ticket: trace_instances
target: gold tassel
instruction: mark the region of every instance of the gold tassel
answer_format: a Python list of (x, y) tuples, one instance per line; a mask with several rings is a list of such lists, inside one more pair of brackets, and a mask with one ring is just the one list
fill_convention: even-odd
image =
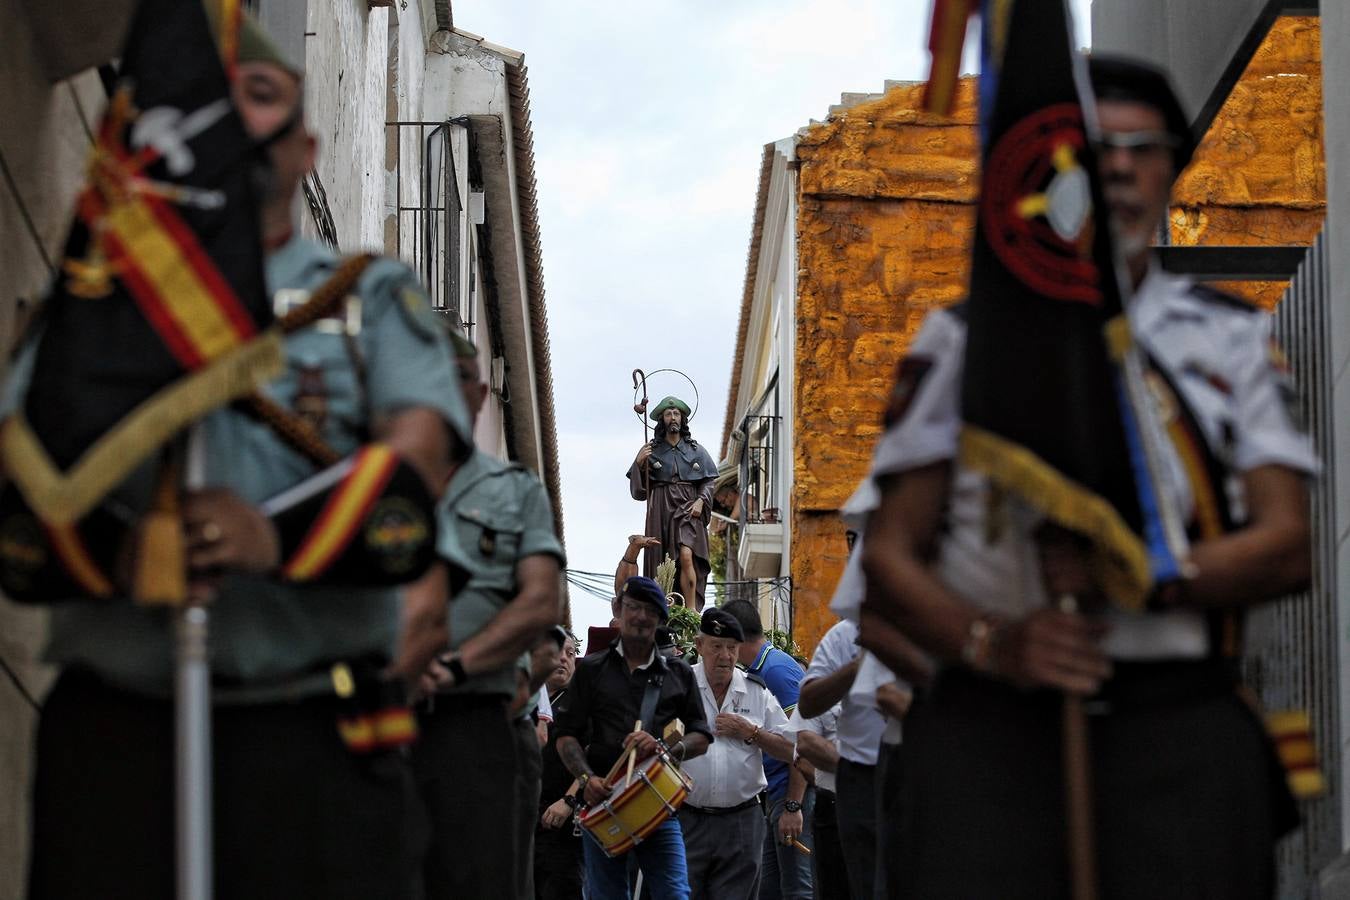
[(172, 461), (165, 461), (161, 466), (153, 504), (142, 524), (142, 533), (135, 564), (133, 584), (133, 598), (143, 605), (180, 606), (185, 604), (187, 596), (185, 543), (179, 505), (179, 466)]

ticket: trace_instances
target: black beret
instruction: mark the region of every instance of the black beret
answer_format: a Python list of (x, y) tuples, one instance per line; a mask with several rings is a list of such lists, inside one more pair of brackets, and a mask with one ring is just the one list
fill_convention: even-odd
[(652, 578), (641, 576), (632, 576), (625, 582), (623, 590), (624, 595), (636, 601), (649, 603), (656, 609), (662, 622), (668, 621), (669, 613), (666, 595)]
[(717, 607), (710, 607), (702, 613), (700, 628), (701, 633), (720, 638), (729, 638), (742, 643), (745, 639), (742, 627), (737, 619), (729, 613)]
[(1191, 160), (1198, 142), (1186, 115), (1166, 73), (1161, 69), (1136, 59), (1095, 53), (1089, 55), (1089, 74), (1095, 96), (1099, 100), (1136, 102), (1152, 106), (1162, 114), (1168, 131), (1178, 142), (1173, 151), (1175, 171), (1179, 174)]

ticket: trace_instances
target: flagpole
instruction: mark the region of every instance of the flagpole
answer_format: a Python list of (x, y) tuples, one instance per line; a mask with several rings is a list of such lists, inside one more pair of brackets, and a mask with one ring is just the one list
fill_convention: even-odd
[[(1082, 695), (1065, 691), (1062, 712), (1062, 744), (1064, 780), (1066, 836), (1072, 900), (1098, 900), (1097, 868), (1088, 735), (1086, 715)], [(1062, 612), (1077, 613), (1078, 605), (1075, 596), (1065, 595), (1058, 599), (1058, 607)]]
[[(213, 883), (212, 850), (211, 707), (208, 647), (209, 615), (205, 606), (189, 603), (175, 610), (175, 727), (177, 900), (211, 900)], [(185, 486), (198, 487), (204, 483), (204, 445), (199, 425), (189, 432)]]

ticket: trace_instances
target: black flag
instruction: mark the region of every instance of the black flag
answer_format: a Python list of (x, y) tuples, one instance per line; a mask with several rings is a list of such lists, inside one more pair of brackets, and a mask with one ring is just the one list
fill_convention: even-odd
[(1119, 604), (1138, 606), (1159, 574), (1159, 541), (1158, 508), (1123, 358), (1131, 351), (1107, 217), (1084, 109), (1092, 109), (1083, 62), (1071, 49), (1067, 9), (1059, 0), (1016, 0), (1009, 17), (994, 107), (985, 111), (987, 135), (967, 313), (968, 336), (962, 392), (962, 460), (1055, 522), (1092, 540), (1108, 594)]
[(133, 468), (191, 421), (254, 387), (279, 369), (279, 342), (265, 332), (273, 320), (264, 285), (258, 206), (253, 190), (258, 154), (231, 103), (226, 72), (202, 4), (180, 0), (141, 0), (122, 57), (119, 83), (100, 128), (60, 270), (40, 313), (40, 341), (23, 409), (6, 421), (0, 441), (7, 469), (41, 519), (65, 525), (79, 518)]

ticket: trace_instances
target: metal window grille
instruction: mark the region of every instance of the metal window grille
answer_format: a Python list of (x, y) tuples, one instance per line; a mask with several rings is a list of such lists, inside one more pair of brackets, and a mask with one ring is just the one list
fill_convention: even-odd
[(781, 417), (774, 415), (754, 415), (745, 417), (742, 427), (747, 437), (741, 464), (742, 504), (743, 523), (758, 524), (782, 522), (782, 511), (779, 506), (778, 475), (778, 439)]
[(1319, 236), (1283, 296), (1275, 314), (1274, 332), (1288, 354), (1298, 393), (1299, 411), (1324, 467), (1322, 477), (1313, 484), (1310, 494), (1314, 568), (1310, 590), (1256, 609), (1248, 618), (1249, 647), (1244, 667), (1246, 679), (1268, 710), (1305, 709), (1310, 715), (1321, 768), (1328, 784), (1327, 796), (1301, 806), (1303, 825), (1278, 845), (1279, 898), (1304, 898), (1315, 892), (1316, 873), (1339, 855), (1341, 847), (1338, 732), (1337, 645), (1340, 630), (1337, 612), (1335, 493), (1336, 463), (1332, 450), (1331, 388), (1333, 378), (1329, 321), (1330, 285), (1323, 239)]
[(409, 263), (420, 275), (428, 292), (433, 308), (450, 316), (457, 327), (470, 325), (461, 303), (461, 272), (464, 210), (461, 201), (451, 138), (456, 122), (413, 122), (397, 121), (387, 123), (395, 169), (395, 245), (397, 255)]

